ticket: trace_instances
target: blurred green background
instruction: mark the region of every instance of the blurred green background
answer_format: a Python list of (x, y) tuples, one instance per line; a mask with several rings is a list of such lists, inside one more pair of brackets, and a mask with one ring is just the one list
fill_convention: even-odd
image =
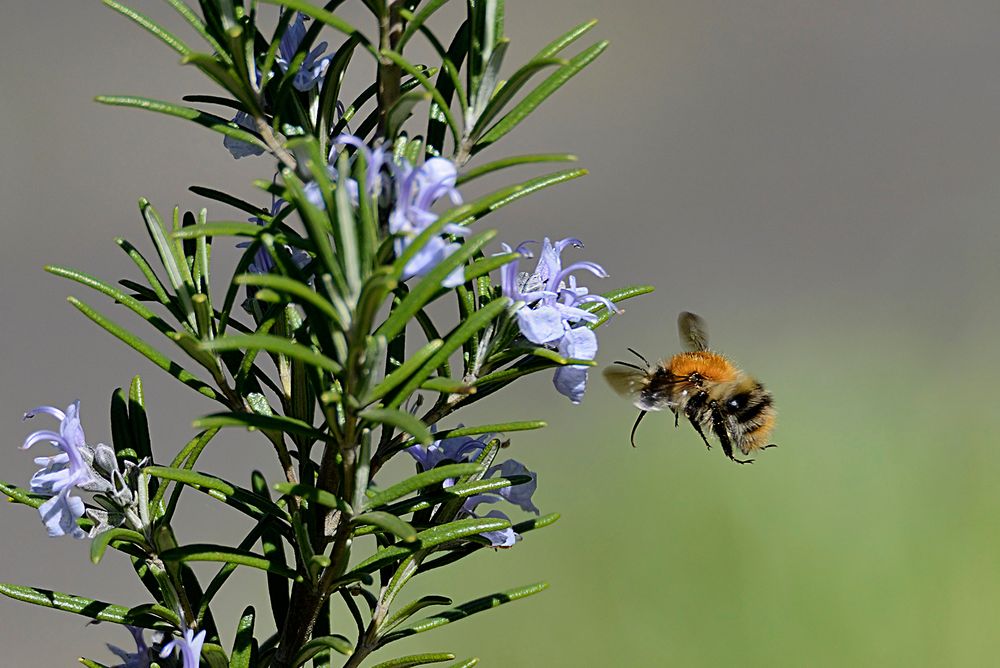
[[(477, 408), (462, 421), (546, 418), (551, 428), (514, 437), (511, 453), (540, 473), (536, 505), (564, 517), (506, 552), (482, 552), (463, 568), (429, 574), (413, 590), (446, 592), (458, 601), (542, 579), (552, 587), (540, 595), (400, 644), (393, 651), (440, 650), (481, 657), (486, 666), (722, 666), (983, 666), (1000, 656), (1000, 541), (996, 402), (1000, 188), (999, 5), (994, 2), (722, 0), (508, 2), (509, 62), (523, 60), (564, 29), (589, 17), (601, 19), (594, 35), (613, 41), (609, 51), (513, 134), (503, 152), (574, 151), (592, 174), (487, 218), (507, 241), (573, 235), (588, 242), (578, 256), (599, 261), (613, 274), (606, 287), (649, 281), (658, 287), (601, 331), (601, 364), (633, 346), (655, 357), (676, 352), (675, 313), (688, 308), (707, 318), (715, 345), (764, 381), (774, 393), (780, 414), (776, 442), (752, 467), (734, 466), (664, 415), (646, 418), (633, 450), (626, 439), (635, 412), (594, 378), (582, 407), (569, 406), (541, 376), (499, 396), (488, 414)], [(135, 93), (176, 100), (186, 93), (213, 91), (163, 47), (97, 2), (41, 3), (14, 0), (0, 23), (0, 196), (4, 242), (0, 247), (1, 406), (7, 437), (0, 454), (0, 478), (24, 483), (32, 472), (31, 455), (16, 450), (28, 428), (17, 420), (33, 405), (82, 399), (85, 428), (92, 441), (108, 440), (107, 397), (137, 372), (146, 378), (155, 449), (168, 458), (191, 436), (190, 420), (212, 409), (85, 321), (62, 298), (83, 291), (41, 272), (44, 262), (75, 265), (110, 279), (132, 274), (112, 237), (144, 238), (134, 200), (144, 194), (159, 207), (204, 205), (185, 188), (192, 183), (232, 190), (265, 203), (247, 184), (270, 175), (267, 160), (232, 161), (215, 135), (164, 117), (101, 108), (89, 101), (97, 93)], [(0, 580), (50, 587), (132, 605), (146, 600), (139, 585), (115, 575), (129, 568), (116, 555), (91, 566), (85, 542), (47, 539), (33, 511), (5, 505), (0, 513)], [(127, 646), (129, 635), (110, 625), (87, 627), (78, 618), (1, 600), (4, 665), (67, 666), (80, 654), (108, 661), (104, 641)], [(263, 438), (235, 433), (212, 444), (202, 460), (202, 470), (227, 475), (255, 466), (277, 474)], [(184, 541), (222, 540), (243, 530), (233, 515), (192, 494), (183, 503)], [(246, 603), (267, 605), (257, 576), (239, 574), (218, 613), (230, 640), (236, 616)], [(164, 2), (137, 0), (131, 4), (187, 36)], [(219, 267), (237, 256), (220, 252)], [(107, 313), (114, 307), (86, 294)]]

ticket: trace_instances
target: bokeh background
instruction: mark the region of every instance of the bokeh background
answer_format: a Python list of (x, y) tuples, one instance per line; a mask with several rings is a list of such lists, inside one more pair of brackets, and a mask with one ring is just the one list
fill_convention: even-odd
[[(507, 23), (513, 65), (581, 19), (601, 19), (593, 35), (613, 41), (610, 50), (517, 130), (499, 152), (573, 151), (592, 174), (502, 210), (488, 220), (506, 240), (574, 235), (588, 242), (579, 256), (602, 262), (612, 275), (605, 287), (649, 281), (659, 287), (602, 330), (600, 361), (606, 364), (631, 345), (654, 356), (676, 352), (675, 313), (692, 309), (708, 319), (716, 348), (732, 355), (773, 389), (780, 412), (777, 442), (752, 468), (735, 466), (660, 415), (646, 419), (633, 450), (626, 439), (634, 413), (595, 377), (582, 406), (571, 406), (540, 376), (498, 396), (489, 418), (548, 419), (550, 429), (515, 436), (512, 453), (540, 473), (536, 504), (564, 517), (507, 552), (486, 552), (445, 578), (436, 572), (419, 586), (464, 599), (541, 579), (552, 584), (549, 592), (400, 644), (397, 650), (477, 654), (486, 666), (983, 666), (1000, 656), (1000, 458), (997, 419), (1000, 218), (1000, 5), (993, 1), (721, 0), (510, 2)], [(62, 298), (73, 293), (121, 317), (103, 298), (42, 272), (44, 263), (69, 264), (113, 280), (135, 272), (111, 239), (121, 235), (146, 244), (135, 202), (143, 194), (161, 209), (203, 206), (185, 187), (202, 183), (266, 202), (249, 184), (273, 168), (265, 158), (234, 162), (213, 133), (160, 116), (100, 107), (90, 100), (98, 93), (136, 93), (178, 101), (185, 92), (215, 92), (170, 51), (98, 2), (46, 3), (7, 0), (0, 28), (0, 252), (1, 478), (23, 484), (33, 471), (31, 456), (16, 449), (31, 426), (18, 421), (28, 407), (81, 399), (89, 439), (108, 440), (107, 399), (136, 372), (145, 378), (155, 449), (168, 458), (192, 435), (191, 419), (213, 409), (81, 317)], [(0, 580), (49, 587), (129, 605), (147, 600), (118, 554), (93, 567), (84, 541), (47, 539), (34, 511), (4, 503), (0, 510)], [(69, 666), (81, 655), (110, 661), (103, 643), (130, 644), (123, 630), (0, 599), (3, 665)], [(259, 467), (276, 477), (268, 444), (259, 435), (234, 433), (214, 442), (201, 460), (202, 470), (223, 474)], [(182, 504), (183, 541), (221, 540), (241, 535), (241, 518), (191, 493)], [(230, 643), (236, 616), (247, 602), (267, 607), (259, 578), (238, 574), (218, 611)], [(132, 4), (196, 43), (162, 1), (133, 0)], [(237, 257), (220, 251), (218, 267)]]

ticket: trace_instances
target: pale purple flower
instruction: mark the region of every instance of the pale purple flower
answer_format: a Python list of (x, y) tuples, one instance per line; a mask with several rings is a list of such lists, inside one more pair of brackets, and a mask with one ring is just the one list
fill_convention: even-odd
[(107, 645), (108, 649), (124, 662), (111, 668), (149, 668), (150, 664), (149, 653), (149, 648), (144, 638), (144, 629), (128, 625), (124, 627), (129, 630), (133, 636), (137, 646), (136, 652), (132, 653), (110, 644)]
[[(502, 488), (496, 491), (468, 497), (463, 503), (460, 515), (466, 517), (511, 519), (497, 508), (482, 516), (475, 511), (483, 503), (496, 503), (504, 500), (536, 515), (540, 512), (531, 499), (537, 487), (537, 476), (518, 461), (511, 459), (487, 470), (483, 479), (493, 477), (497, 474), (503, 477), (526, 475), (532, 479), (524, 484)], [(474, 438), (466, 436), (436, 440), (425, 448), (417, 444), (405, 450), (418, 462), (422, 471), (427, 471), (444, 462), (462, 463), (476, 461), (493, 435), (488, 434)], [(479, 534), (488, 539), (493, 547), (511, 547), (521, 537), (509, 527), (498, 531), (486, 532)], [(447, 488), (455, 484), (454, 478), (443, 481), (443, 487)]]
[[(333, 56), (322, 56), (327, 47), (327, 42), (322, 42), (311, 51), (307, 55), (293, 79), (293, 86), (302, 93), (314, 88), (325, 75)], [(302, 14), (298, 14), (288, 26), (279, 43), (279, 49), (276, 61), (283, 71), (287, 71), (300, 47), (306, 34), (305, 19)]]
[[(598, 344), (595, 332), (586, 326), (580, 326), (569, 330), (559, 342), (558, 349), (559, 354), (567, 358), (587, 360), (595, 360)], [(556, 369), (553, 379), (557, 391), (570, 399), (572, 403), (577, 404), (582, 400), (586, 386), (587, 376), (589, 367), (585, 365), (566, 365)]]
[(203, 630), (195, 634), (193, 630), (186, 628), (182, 637), (174, 638), (165, 645), (160, 653), (160, 658), (165, 658), (173, 653), (176, 648), (182, 660), (182, 668), (198, 668), (200, 660), (201, 651), (207, 632)]
[(30, 489), (33, 493), (52, 496), (37, 509), (50, 536), (69, 535), (80, 540), (88, 535), (77, 524), (77, 520), (84, 515), (85, 507), (82, 498), (70, 495), (74, 487), (82, 487), (96, 481), (84, 452), (86, 447), (85, 437), (79, 418), (79, 401), (75, 401), (64, 411), (51, 406), (40, 406), (25, 414), (23, 419), (29, 419), (40, 413), (48, 414), (60, 421), (59, 431), (41, 430), (31, 433), (23, 443), (22, 449), (26, 449), (40, 441), (47, 441), (60, 451), (54, 456), (36, 458), (35, 463), (43, 467), (31, 477)]
[[(462, 199), (456, 187), (457, 169), (450, 160), (435, 157), (427, 160), (419, 167), (414, 167), (404, 160), (395, 170), (396, 197), (393, 209), (389, 217), (389, 231), (395, 236), (394, 247), (397, 257), (403, 254), (417, 236), (440, 217), (431, 209), (440, 198), (447, 196), (453, 204), (462, 204)], [(446, 241), (442, 236), (434, 236), (407, 262), (403, 272), (403, 280), (416, 276), (423, 276), (460, 247), (459, 243)], [(464, 282), (464, 267), (458, 267), (441, 282), (443, 286), (449, 288), (458, 286)], [(449, 224), (441, 231), (445, 234), (464, 236), (470, 232), (467, 228), (454, 224)]]
[[(530, 274), (518, 271), (519, 261), (510, 262), (501, 269), (501, 285), (503, 294), (515, 301), (515, 315), (521, 335), (533, 343), (556, 348), (564, 357), (592, 360), (597, 356), (597, 337), (585, 323), (596, 322), (599, 316), (582, 308), (585, 304), (599, 302), (613, 312), (618, 312), (617, 307), (607, 298), (590, 294), (588, 289), (577, 285), (575, 273), (583, 270), (602, 278), (607, 277), (607, 272), (598, 264), (591, 262), (579, 262), (563, 267), (561, 253), (567, 246), (582, 247), (582, 243), (576, 238), (566, 238), (553, 243), (545, 237), (535, 270)], [(585, 389), (588, 367), (583, 365), (570, 365), (557, 369), (554, 378), (555, 389), (575, 403), (580, 403)], [(515, 251), (527, 257), (531, 257), (529, 245), (536, 242), (523, 242)], [(508, 253), (513, 250), (504, 243), (503, 250)]]
[[(537, 344), (555, 344), (576, 324), (582, 321), (594, 323), (599, 317), (579, 307), (585, 303), (600, 302), (613, 311), (618, 312), (616, 306), (604, 297), (589, 294), (588, 289), (577, 285), (574, 272), (587, 271), (601, 278), (608, 277), (607, 272), (598, 264), (591, 262), (578, 262), (562, 268), (561, 252), (568, 246), (582, 247), (582, 243), (576, 238), (565, 238), (553, 244), (545, 237), (534, 273), (519, 272), (519, 261), (510, 262), (501, 269), (501, 283), (503, 294), (516, 302), (522, 302), (515, 312), (520, 331), (530, 341)], [(515, 251), (527, 257), (533, 257), (528, 245), (534, 242), (527, 241), (519, 245)], [(513, 251), (508, 245), (502, 244), (504, 251), (508, 253)]]
[[(223, 140), (224, 147), (228, 150), (235, 159), (240, 159), (245, 157), (262, 155), (266, 150), (256, 145), (226, 135)], [(232, 121), (239, 126), (255, 133), (256, 129), (253, 118), (250, 114), (242, 111), (238, 111)]]

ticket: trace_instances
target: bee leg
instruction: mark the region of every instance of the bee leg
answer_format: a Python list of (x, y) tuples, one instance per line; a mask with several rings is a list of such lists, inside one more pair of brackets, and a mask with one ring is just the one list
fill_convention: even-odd
[(639, 425), (642, 420), (648, 411), (641, 410), (631, 430), (630, 439), (632, 447), (636, 447), (634, 436)]
[(679, 425), (679, 414), (674, 408), (671, 409), (674, 415), (675, 419), (675, 430)]
[(722, 415), (717, 405), (713, 402), (711, 407), (712, 423), (712, 428), (713, 432), (719, 439), (725, 455), (731, 460), (740, 464), (752, 464), (754, 459), (741, 460), (734, 457), (731, 440)]
[(760, 449), (777, 448), (778, 446), (779, 445), (773, 443), (764, 446)]
[[(703, 431), (699, 422), (695, 417), (696, 412), (704, 406), (708, 396), (706, 392), (700, 391), (689, 400), (684, 409), (685, 416), (701, 438), (705, 444), (708, 450), (711, 450), (711, 445)], [(677, 416), (675, 412), (675, 427), (677, 422)]]

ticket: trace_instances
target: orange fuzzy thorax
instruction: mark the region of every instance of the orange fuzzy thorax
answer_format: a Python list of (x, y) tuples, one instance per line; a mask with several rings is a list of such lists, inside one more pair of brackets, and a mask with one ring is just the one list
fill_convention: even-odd
[(696, 351), (675, 354), (666, 365), (666, 369), (676, 376), (685, 378), (694, 373), (701, 375), (706, 381), (711, 382), (725, 383), (737, 381), (742, 375), (741, 371), (721, 355), (710, 351)]

